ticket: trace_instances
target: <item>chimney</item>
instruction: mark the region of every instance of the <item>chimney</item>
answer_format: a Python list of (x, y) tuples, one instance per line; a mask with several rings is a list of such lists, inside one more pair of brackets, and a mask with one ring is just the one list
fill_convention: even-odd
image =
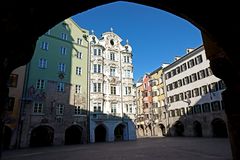
[(176, 61), (182, 57), (180, 56), (175, 56), (174, 61)]
[(186, 49), (186, 54), (187, 54), (193, 51), (195, 49), (191, 48), (187, 48), (189, 49)]

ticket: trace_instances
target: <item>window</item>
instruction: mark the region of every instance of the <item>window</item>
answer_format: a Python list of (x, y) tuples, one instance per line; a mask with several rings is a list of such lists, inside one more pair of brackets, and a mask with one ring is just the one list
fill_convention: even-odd
[(218, 81), (219, 90), (225, 89), (225, 85), (223, 81), (224, 80), (219, 80), (221, 81)]
[(129, 112), (132, 113), (133, 112), (132, 105), (133, 104), (129, 104), (128, 106), (129, 108)]
[(185, 85), (189, 84), (189, 77), (184, 77), (183, 82), (184, 80), (184, 84), (187, 84)]
[(189, 90), (190, 91), (186, 91), (185, 94), (185, 99), (191, 98), (191, 91)]
[(111, 52), (110, 53), (110, 60), (115, 61), (115, 53)]
[(211, 69), (210, 68), (206, 68), (205, 70), (206, 76), (211, 76), (213, 74)]
[(43, 104), (41, 103), (35, 102), (33, 106), (33, 113), (43, 113)]
[(39, 63), (38, 67), (43, 69), (47, 68), (47, 60), (43, 58), (41, 58), (39, 59)]
[(212, 83), (210, 85), (210, 90), (211, 92), (215, 92), (218, 91), (218, 83), (216, 82)]
[(205, 85), (201, 87), (202, 93), (203, 95), (208, 93), (208, 89), (207, 85)]
[(79, 106), (75, 106), (75, 115), (81, 115), (81, 107)]
[(157, 108), (158, 107), (158, 103), (157, 102), (153, 102), (153, 107)]
[(96, 73), (101, 73), (101, 65), (99, 64), (94, 64), (93, 67), (93, 72)]
[(81, 75), (82, 71), (81, 67), (76, 67), (76, 75)]
[(81, 85), (76, 85), (75, 88), (75, 93), (81, 93)]
[(191, 68), (195, 65), (194, 60), (195, 59), (192, 59), (187, 62), (188, 66), (188, 68)]
[(183, 71), (187, 70), (187, 66), (186, 63), (185, 63), (180, 66), (181, 68), (182, 73)]
[(194, 108), (194, 113), (196, 114), (201, 113), (201, 105), (195, 105)]
[(128, 56), (124, 56), (124, 62), (126, 63), (130, 63), (130, 57)]
[(112, 67), (110, 67), (110, 76), (116, 76), (116, 68)]
[(199, 92), (199, 88), (195, 88), (193, 91), (193, 96), (195, 96), (195, 97), (200, 95)]
[(77, 44), (82, 45), (82, 39), (81, 38), (77, 38)]
[(8, 83), (8, 87), (17, 87), (18, 77), (18, 75), (16, 74), (12, 74), (9, 76)]
[(63, 115), (64, 111), (64, 105), (62, 104), (57, 104), (56, 109), (56, 115)]
[(191, 75), (191, 79), (193, 83), (194, 82), (197, 81), (197, 77), (196, 73), (195, 73)]
[(124, 70), (125, 74), (125, 76), (126, 78), (130, 78), (131, 76), (131, 70)]
[(193, 107), (191, 106), (190, 105), (187, 109), (187, 113), (188, 115), (192, 115), (193, 113)]
[(184, 98), (183, 93), (180, 93), (179, 96), (179, 100), (184, 100)]
[(94, 111), (95, 112), (102, 112), (102, 104), (100, 103), (94, 103), (93, 105), (94, 109), (93, 107)]
[(13, 97), (9, 97), (8, 100), (8, 109), (6, 110), (10, 111), (13, 111), (15, 102), (15, 98)]
[(66, 33), (61, 33), (61, 37), (63, 40), (67, 40), (67, 38), (68, 38)]
[(116, 95), (116, 86), (111, 86), (111, 93), (112, 95)]
[(202, 55), (200, 55), (195, 58), (195, 63), (196, 65), (201, 63), (203, 60), (202, 59)]
[(65, 74), (66, 70), (66, 65), (63, 63), (59, 63), (58, 68), (59, 73), (60, 72), (64, 72)]
[(211, 103), (212, 111), (219, 111), (221, 109), (220, 106), (220, 101), (215, 101)]
[(77, 57), (78, 59), (82, 59), (82, 52), (77, 52), (76, 58)]
[(202, 103), (202, 108), (203, 112), (210, 112), (210, 104), (208, 103), (204, 103), (203, 105)]
[(111, 113), (115, 113), (114, 114), (116, 113), (117, 105), (116, 103), (112, 103), (111, 106)]
[(39, 79), (38, 81), (37, 79), (36, 88), (39, 89), (44, 89), (45, 85), (45, 80), (43, 80)]
[(101, 92), (102, 90), (102, 88), (101, 83), (93, 83), (93, 92)]
[(40, 48), (44, 50), (48, 50), (49, 45), (48, 42), (44, 42), (44, 40), (41, 44)]
[(199, 79), (201, 79), (206, 77), (205, 72), (206, 71), (202, 70), (200, 71), (199, 72)]
[(62, 46), (60, 49), (60, 53), (63, 55), (66, 55), (67, 53), (67, 48)]
[(57, 86), (57, 91), (62, 92), (64, 91), (64, 83), (63, 82), (59, 82)]
[(125, 95), (131, 95), (131, 87), (125, 87)]
[(102, 50), (100, 49), (96, 49), (95, 47), (94, 52), (94, 56), (101, 56), (101, 54)]
[(178, 83), (177, 86), (180, 87), (182, 86), (182, 80), (181, 79), (176, 82)]

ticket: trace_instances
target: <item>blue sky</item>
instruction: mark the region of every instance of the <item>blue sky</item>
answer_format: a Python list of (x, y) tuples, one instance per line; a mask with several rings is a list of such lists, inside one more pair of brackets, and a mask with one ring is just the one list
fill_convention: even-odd
[(187, 48), (196, 48), (202, 45), (202, 38), (199, 30), (189, 22), (168, 12), (150, 7), (127, 2), (116, 2), (101, 6), (100, 6), (78, 14), (72, 17), (79, 26), (90, 31), (93, 30), (96, 36), (100, 37), (102, 33), (109, 31), (112, 26), (114, 32), (120, 36), (123, 40), (122, 45), (126, 44), (126, 38), (133, 49), (134, 80), (137, 80), (146, 73), (152, 72), (164, 63), (172, 63), (175, 56), (183, 56)]

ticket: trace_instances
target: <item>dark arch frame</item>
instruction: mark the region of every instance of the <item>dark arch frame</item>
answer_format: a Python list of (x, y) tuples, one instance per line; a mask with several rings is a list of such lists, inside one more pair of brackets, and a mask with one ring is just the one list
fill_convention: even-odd
[(203, 136), (202, 133), (202, 126), (200, 122), (196, 120), (196, 121), (193, 122), (193, 136), (198, 137), (202, 137)]
[(95, 140), (95, 142), (106, 142), (107, 134), (107, 130), (104, 124), (100, 124), (96, 126), (94, 130)]
[(51, 126), (45, 125), (41, 125), (39, 126), (38, 126), (32, 129), (30, 139), (30, 143), (29, 141), (30, 147), (34, 147), (51, 146), (53, 144), (54, 134), (54, 130)]
[(77, 125), (72, 125), (68, 127), (65, 131), (65, 145), (80, 144), (82, 143), (82, 139), (83, 129), (81, 126)]
[[(227, 89), (223, 94), (227, 117), (228, 128), (230, 135), (230, 139), (234, 159), (240, 159), (240, 154), (239, 150), (240, 143), (239, 139), (240, 131), (240, 124), (236, 123), (240, 120), (240, 108), (234, 104), (238, 104), (238, 99), (240, 96), (240, 90), (238, 86), (240, 85), (240, 71), (238, 70), (240, 58), (236, 53), (240, 53), (240, 48), (238, 47), (238, 43), (235, 39), (240, 36), (239, 27), (240, 29), (239, 16), (238, 1), (219, 1), (213, 6), (208, 2), (197, 0), (199, 1), (159, 0), (154, 1), (136, 0), (128, 0), (128, 2), (133, 2), (161, 9), (167, 11), (185, 19), (193, 24), (201, 30), (204, 44), (207, 56), (210, 60), (212, 70), (215, 75), (224, 80), (227, 87)], [(33, 54), (34, 48), (37, 38), (47, 31), (50, 28), (61, 21), (75, 14), (107, 3), (116, 2), (116, 0), (108, 0), (94, 1), (82, 0), (80, 4), (79, 1), (59, 1), (58, 6), (53, 13), (51, 7), (39, 8), (10, 8), (2, 9), (0, 14), (1, 26), (1, 36), (3, 40), (1, 44), (2, 54), (0, 56), (0, 65), (1, 69), (0, 86), (1, 93), (0, 94), (0, 119), (2, 120), (5, 114), (4, 106), (7, 101), (8, 91), (7, 80), (12, 70), (19, 66), (27, 63), (31, 58)], [(18, 5), (18, 1), (10, 1), (11, 6)], [(18, 43), (12, 45), (12, 38), (13, 36)], [(3, 126), (1, 123), (0, 130), (1, 136)], [(227, 10), (227, 12), (222, 12), (223, 10)], [(215, 9), (216, 4), (218, 9)], [(201, 11), (204, 7), (204, 12)]]
[(228, 137), (228, 133), (226, 123), (220, 118), (216, 118), (214, 119), (213, 119), (211, 123), (212, 129), (213, 137), (221, 137), (223, 138)]

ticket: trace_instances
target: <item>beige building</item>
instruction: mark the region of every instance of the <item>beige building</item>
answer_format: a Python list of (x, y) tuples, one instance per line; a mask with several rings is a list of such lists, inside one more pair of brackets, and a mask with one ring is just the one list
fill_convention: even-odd
[(21, 66), (13, 71), (12, 72), (9, 78), (9, 84), (8, 82), (9, 90), (9, 102), (7, 108), (7, 115), (4, 120), (4, 133), (3, 131), (4, 137), (4, 142), (3, 147), (4, 149), (8, 149), (17, 147), (18, 143), (18, 138), (19, 140), (18, 134), (20, 133), (18, 129), (19, 124), (20, 124), (22, 119), (21, 118), (20, 111), (22, 108), (22, 96), (24, 83), (25, 73), (25, 66)]

